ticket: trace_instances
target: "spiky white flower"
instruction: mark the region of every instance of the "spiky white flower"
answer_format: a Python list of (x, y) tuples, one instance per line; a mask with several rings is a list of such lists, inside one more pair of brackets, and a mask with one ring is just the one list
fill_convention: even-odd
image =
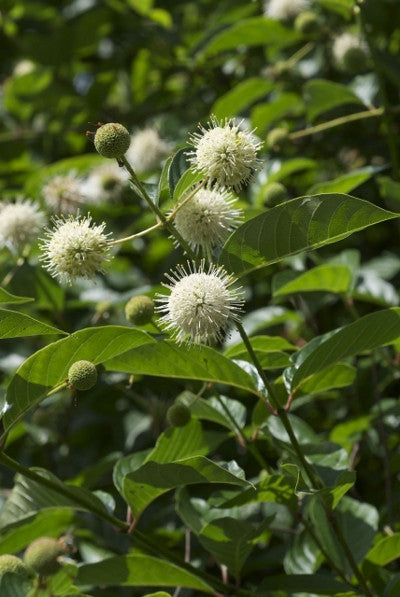
[(163, 314), (160, 319), (161, 326), (170, 331), (177, 342), (200, 343), (212, 343), (222, 339), (223, 333), (227, 328), (230, 319), (237, 319), (243, 301), (240, 289), (231, 288), (232, 284), (236, 281), (234, 277), (226, 272), (223, 268), (211, 264), (206, 272), (203, 260), (198, 267), (193, 263), (188, 262), (188, 273), (184, 266), (178, 266), (176, 270), (166, 275), (170, 283), (162, 284), (171, 290), (169, 295), (157, 294), (156, 301), (162, 304), (156, 306), (156, 311)]
[(157, 130), (151, 127), (149, 127), (138, 131), (131, 136), (131, 144), (125, 156), (128, 161), (136, 172), (149, 172), (158, 168), (163, 160), (167, 157), (171, 150), (170, 144), (161, 138)]
[(365, 65), (368, 53), (368, 49), (364, 40), (352, 33), (348, 32), (345, 32), (335, 38), (332, 47), (332, 54), (335, 62), (338, 67), (345, 70), (357, 70), (359, 65), (360, 69)]
[(257, 152), (263, 144), (258, 141), (250, 131), (241, 130), (239, 125), (235, 124), (234, 119), (227, 119), (220, 122), (213, 115), (210, 120), (208, 129), (200, 126), (200, 133), (196, 133), (191, 136), (191, 141), (196, 149), (188, 154), (194, 168), (203, 173), (210, 183), (214, 182), (221, 187), (232, 187), (236, 190), (240, 190), (245, 183), (249, 181), (253, 173), (259, 167), (259, 161), (257, 157)]
[(119, 199), (126, 184), (129, 177), (128, 173), (122, 168), (115, 163), (106, 163), (92, 169), (87, 179), (81, 184), (81, 192), (85, 201), (89, 203), (98, 203), (104, 201), (114, 201)]
[(71, 284), (72, 280), (80, 277), (93, 278), (97, 271), (103, 271), (103, 266), (109, 259), (108, 234), (104, 234), (105, 223), (95, 226), (90, 216), (70, 216), (59, 218), (54, 218), (54, 229), (47, 231), (46, 237), (42, 239), (41, 246), (43, 253), (41, 259), (53, 277), (57, 277), (63, 282)]
[(294, 19), (296, 16), (309, 7), (309, 0), (267, 0), (264, 5), (264, 15), (271, 18), (283, 21)]
[(0, 246), (5, 246), (15, 253), (25, 245), (35, 241), (41, 228), (45, 225), (46, 221), (45, 215), (40, 210), (38, 206), (28, 200), (19, 199), (14, 203), (4, 202), (0, 204)]
[(199, 189), (195, 195), (178, 211), (175, 217), (175, 227), (184, 239), (196, 252), (200, 249), (209, 257), (213, 248), (221, 244), (232, 230), (237, 226), (240, 220), (241, 210), (232, 208), (236, 200), (228, 191), (224, 190)]
[(42, 193), (45, 203), (49, 210), (56, 214), (67, 213), (76, 213), (80, 205), (83, 201), (83, 197), (81, 187), (82, 181), (72, 173), (65, 175), (58, 175), (52, 178), (46, 183), (42, 189)]

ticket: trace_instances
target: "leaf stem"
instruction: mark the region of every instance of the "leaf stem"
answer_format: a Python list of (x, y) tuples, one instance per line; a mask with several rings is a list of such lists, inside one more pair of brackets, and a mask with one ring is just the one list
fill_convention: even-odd
[(163, 225), (168, 229), (170, 233), (182, 247), (189, 257), (194, 260), (197, 258), (194, 252), (173, 225), (159, 208), (152, 200), (131, 166), (124, 155), (121, 159), (121, 161), (130, 175), (135, 185), (139, 190), (143, 199), (144, 199)]
[(311, 41), (309, 41), (284, 62), (291, 64), (289, 65), (293, 66), (311, 51), (315, 46), (315, 42)]
[(381, 107), (355, 113), (345, 116), (336, 118), (326, 122), (297, 131), (289, 134), (289, 139), (294, 140), (317, 133), (351, 122), (368, 118), (380, 116), (384, 114), (384, 108)]

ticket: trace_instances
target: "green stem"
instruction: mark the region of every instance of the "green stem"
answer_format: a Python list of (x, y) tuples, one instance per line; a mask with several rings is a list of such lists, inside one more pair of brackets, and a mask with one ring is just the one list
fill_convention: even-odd
[(162, 227), (164, 223), (160, 222), (142, 231), (121, 239), (116, 239), (112, 241), (109, 241), (106, 243), (110, 246), (116, 245), (125, 242), (144, 236), (149, 233), (153, 231)]
[(169, 231), (170, 233), (182, 247), (191, 259), (196, 260), (197, 256), (173, 225), (159, 208), (152, 200), (149, 196), (144, 187), (138, 178), (135, 172), (125, 157), (122, 157), (121, 161), (129, 173), (134, 183), (140, 191), (142, 198), (146, 201), (150, 208), (156, 215), (162, 223)]
[(289, 135), (289, 139), (293, 140), (320, 132), (351, 122), (368, 118), (380, 116), (384, 114), (384, 108), (375, 108), (368, 110), (337, 118), (324, 123), (291, 133)]
[(311, 41), (309, 41), (302, 47), (286, 60), (286, 63), (288, 63), (292, 66), (293, 66), (311, 51), (315, 46), (315, 42)]

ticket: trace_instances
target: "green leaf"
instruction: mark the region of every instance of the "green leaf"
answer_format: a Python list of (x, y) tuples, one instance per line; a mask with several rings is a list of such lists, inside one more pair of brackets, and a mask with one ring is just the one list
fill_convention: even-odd
[(30, 316), (16, 311), (0, 309), (0, 339), (21, 337), (37, 335), (49, 335), (54, 334), (63, 335), (67, 335), (65, 332), (47, 324), (41, 322), (35, 319)]
[(158, 199), (157, 203), (161, 203), (168, 200), (170, 198), (169, 177), (169, 171), (172, 160), (172, 156), (167, 158), (167, 159), (163, 167), (160, 177), (158, 185)]
[(47, 309), (54, 313), (62, 310), (64, 305), (65, 290), (42, 268), (25, 263), (18, 268), (9, 285), (10, 289), (14, 294), (21, 295), (27, 294), (31, 297), (35, 299), (35, 307), (38, 309)]
[(148, 461), (135, 471), (123, 478), (123, 495), (132, 510), (133, 516), (138, 517), (152, 501), (169, 490), (191, 484), (224, 483), (247, 487), (250, 483), (203, 456), (196, 456), (167, 463), (160, 463)]
[(192, 573), (164, 560), (146, 555), (129, 555), (112, 557), (93, 564), (82, 565), (79, 569), (76, 582), (78, 585), (107, 586), (160, 586), (183, 587), (200, 591), (206, 593), (215, 594), (210, 586)]
[(254, 487), (247, 488), (235, 497), (230, 498), (220, 506), (224, 508), (230, 508), (256, 502), (266, 503), (269, 502), (283, 504), (293, 511), (295, 511), (298, 505), (298, 500), (295, 492), (296, 488), (296, 482), (294, 478), (284, 475), (272, 474), (263, 479)]
[(315, 374), (300, 384), (300, 387), (303, 394), (319, 394), (331, 389), (345, 387), (352, 384), (356, 378), (357, 372), (356, 368), (346, 363), (336, 363)]
[(14, 296), (4, 289), (0, 287), (0, 304), (21, 304), (25, 303), (30, 302), (34, 299), (30, 297), (24, 297)]
[(216, 100), (211, 109), (211, 113), (215, 115), (219, 119), (221, 119), (239, 114), (250, 106), (254, 102), (273, 90), (274, 84), (266, 79), (259, 77), (251, 77), (238, 84)]
[(30, 595), (33, 588), (32, 582), (25, 577), (21, 575), (11, 572), (7, 572), (1, 576), (0, 581), (0, 593), (2, 597), (26, 597)]
[(318, 568), (322, 559), (320, 551), (311, 537), (306, 531), (303, 531), (299, 534), (295, 535), (293, 542), (287, 551), (284, 558), (284, 568), (287, 574), (314, 574)]
[(272, 161), (272, 167), (268, 173), (268, 179), (266, 185), (270, 184), (272, 182), (282, 181), (294, 174), (307, 170), (311, 170), (317, 168), (317, 162), (309, 158), (296, 157), (282, 162)]
[(88, 490), (70, 485), (66, 485), (46, 469), (32, 468), (35, 473), (57, 485), (59, 490), (52, 489), (38, 482), (19, 474), (15, 478), (15, 484), (0, 514), (0, 528), (4, 531), (17, 525), (23, 524), (38, 513), (50, 509), (59, 511), (60, 508), (92, 512), (95, 511), (107, 513), (106, 509), (101, 501)]
[(353, 17), (354, 0), (314, 0), (324, 8), (338, 14), (349, 21)]
[(10, 382), (7, 393), (7, 403), (3, 421), (6, 432), (16, 422), (31, 408), (43, 399), (51, 389), (61, 383), (66, 379), (69, 368), (75, 361), (83, 359), (88, 360), (97, 365), (135, 346), (154, 341), (148, 334), (140, 330), (119, 326), (108, 326), (83, 329), (70, 335), (66, 338), (50, 344), (32, 355), (19, 367)]
[(237, 51), (238, 46), (242, 46), (251, 47), (259, 45), (267, 45), (271, 44), (281, 47), (294, 43), (301, 38), (296, 32), (287, 28), (280, 23), (273, 19), (269, 19), (263, 16), (260, 16), (242, 20), (216, 34), (201, 52), (198, 57), (202, 59), (219, 53), (228, 50), (233, 50)]
[(237, 433), (237, 427), (241, 428), (244, 426), (246, 419), (246, 407), (238, 401), (227, 398), (221, 395), (219, 398), (213, 397), (207, 399), (199, 398), (195, 401), (191, 407), (191, 411), (193, 415), (201, 419), (208, 420), (221, 425)]
[(307, 114), (310, 121), (312, 122), (321, 114), (339, 106), (346, 104), (363, 104), (359, 97), (347, 87), (341, 84), (321, 79), (314, 79), (305, 83), (304, 88), (304, 96), (307, 107)]
[(330, 576), (322, 574), (293, 574), (289, 575), (268, 576), (257, 589), (256, 595), (260, 597), (265, 596), (267, 591), (286, 591), (292, 594), (297, 594), (303, 592), (309, 594), (324, 595), (322, 596), (331, 595), (336, 596), (347, 593), (351, 589), (350, 585), (343, 584)]
[[(267, 353), (286, 350), (291, 351), (298, 350), (295, 346), (282, 337), (278, 336), (259, 335), (252, 338), (250, 338), (250, 343), (253, 349), (259, 352)], [(230, 347), (225, 351), (225, 356), (232, 358), (241, 358), (246, 351), (244, 343), (242, 342)]]
[(394, 534), (383, 538), (375, 544), (365, 556), (367, 561), (379, 566), (386, 566), (387, 564), (400, 557), (400, 533), (394, 533)]
[(273, 296), (275, 297), (288, 295), (296, 293), (311, 292), (329, 292), (343, 294), (348, 292), (352, 278), (351, 272), (347, 266), (341, 265), (321, 265), (299, 274), (289, 282), (281, 284), (277, 275), (274, 279), (274, 285)]
[(168, 179), (170, 195), (172, 197), (174, 196), (175, 188), (183, 175), (190, 166), (190, 161), (188, 158), (188, 147), (185, 147), (176, 152), (170, 163), (168, 171)]
[(193, 379), (223, 383), (245, 389), (259, 396), (255, 383), (250, 375), (241, 369), (238, 365), (221, 355), (214, 349), (204, 346), (192, 345), (189, 349), (185, 346), (179, 346), (171, 341), (162, 341), (157, 343), (140, 346), (108, 361), (105, 365), (108, 370), (117, 371), (123, 371), (128, 373), (180, 379)]
[(309, 194), (330, 193), (349, 193), (368, 180), (377, 172), (378, 172), (382, 169), (381, 165), (380, 167), (367, 166), (350, 172), (329, 181), (316, 183), (308, 190)]
[(305, 250), (313, 249), (342, 240), (355, 232), (377, 223), (399, 217), (396, 213), (389, 212), (363, 200), (340, 194), (324, 194), (297, 198), (273, 208), (243, 224), (229, 238), (221, 251), (220, 262), (230, 271), (244, 273), (263, 267)]
[(189, 167), (183, 174), (176, 185), (174, 190), (173, 199), (176, 203), (185, 197), (186, 192), (190, 190), (195, 184), (199, 182), (204, 178), (204, 174), (200, 172), (196, 171)]
[(280, 120), (286, 116), (296, 116), (301, 115), (304, 111), (304, 105), (301, 96), (295, 93), (281, 93), (277, 98), (266, 103), (260, 104), (254, 107), (251, 113), (251, 121), (252, 127), (256, 129), (258, 136), (262, 136), (273, 123)]
[(73, 521), (73, 513), (71, 510), (54, 508), (48, 509), (44, 509), (30, 515), (29, 514), (6, 534), (3, 529), (0, 541), (0, 554), (15, 553), (22, 551), (27, 545), (37, 538), (43, 536), (49, 536), (57, 538), (70, 527)]
[(354, 298), (358, 300), (374, 303), (385, 307), (396, 306), (399, 304), (399, 296), (395, 287), (391, 284), (382, 279), (373, 273), (368, 271), (364, 271), (359, 274), (356, 285), (351, 295)]
[(328, 334), (313, 339), (310, 343), (300, 350), (292, 357), (295, 363), (292, 373), (291, 386), (292, 390), (298, 387), (301, 382), (317, 372), (332, 364), (340, 361), (348, 357), (392, 343), (400, 336), (400, 308), (392, 308), (367, 315), (352, 323)]

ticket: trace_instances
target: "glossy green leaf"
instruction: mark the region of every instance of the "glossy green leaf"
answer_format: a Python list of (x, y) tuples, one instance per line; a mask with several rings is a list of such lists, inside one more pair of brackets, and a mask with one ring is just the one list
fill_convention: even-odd
[(17, 475), (14, 486), (0, 514), (0, 527), (3, 532), (7, 529), (24, 523), (38, 513), (48, 509), (60, 510), (60, 508), (85, 511), (107, 513), (105, 506), (96, 496), (89, 491), (75, 486), (65, 484), (47, 470), (36, 468), (32, 470), (40, 476), (56, 485), (58, 490), (50, 488), (38, 482), (21, 475)]
[[(280, 336), (274, 336), (261, 335), (250, 338), (250, 343), (253, 349), (257, 351), (266, 353), (286, 350), (291, 351), (298, 350), (295, 346), (289, 342), (284, 338)], [(244, 345), (242, 342), (230, 347), (225, 351), (225, 355), (231, 358), (241, 358), (246, 350)]]
[(0, 309), (0, 339), (39, 335), (67, 335), (65, 332), (47, 324), (39, 321), (26, 314), (11, 310)]
[(29, 302), (33, 300), (31, 297), (22, 297), (13, 295), (7, 291), (3, 288), (0, 287), (0, 304), (21, 304)]
[(237, 50), (238, 46), (245, 46), (250, 47), (260, 45), (267, 45), (272, 44), (282, 47), (295, 42), (301, 37), (295, 32), (287, 28), (283, 25), (275, 20), (260, 16), (243, 20), (225, 29), (221, 32), (216, 34), (204, 48), (199, 56), (202, 59), (219, 53), (228, 50)]
[(127, 475), (122, 481), (123, 495), (130, 507), (134, 516), (139, 516), (149, 504), (161, 495), (174, 488), (192, 484), (200, 484), (215, 483), (230, 484), (247, 487), (249, 483), (221, 466), (202, 456), (195, 456), (167, 463), (160, 463), (148, 461), (135, 471)]
[(241, 403), (236, 400), (230, 399), (222, 396), (205, 399), (201, 398), (196, 399), (191, 407), (191, 411), (193, 415), (201, 419), (208, 420), (221, 425), (237, 433), (238, 427), (241, 429), (244, 425), (246, 420), (246, 407)]
[(105, 365), (108, 370), (121, 371), (133, 374), (140, 374), (181, 379), (193, 379), (223, 383), (248, 390), (258, 395), (257, 388), (251, 376), (242, 370), (238, 365), (221, 355), (217, 351), (205, 346), (192, 345), (189, 349), (185, 346), (180, 346), (170, 341), (162, 341), (133, 349), (108, 361)]
[(203, 173), (196, 171), (192, 168), (188, 168), (183, 174), (176, 185), (174, 190), (173, 197), (174, 201), (177, 202), (184, 198), (185, 194), (197, 183), (201, 181), (204, 177)]
[(174, 196), (175, 188), (183, 175), (190, 166), (190, 162), (188, 158), (188, 154), (189, 148), (185, 147), (177, 151), (173, 157), (170, 163), (168, 171), (168, 179), (170, 196), (173, 197)]
[(342, 105), (347, 104), (359, 104), (363, 105), (359, 97), (344, 85), (330, 81), (319, 79), (314, 79), (305, 83), (304, 88), (304, 95), (307, 108), (307, 113), (308, 117), (311, 122), (323, 113)]
[(253, 487), (245, 489), (236, 496), (228, 499), (220, 506), (224, 508), (230, 508), (256, 502), (266, 503), (270, 502), (282, 504), (294, 511), (298, 505), (298, 500), (295, 492), (296, 488), (296, 482), (294, 478), (286, 475), (272, 474), (263, 479)]
[(239, 114), (253, 103), (264, 96), (272, 90), (274, 86), (272, 82), (260, 77), (250, 77), (235, 86), (216, 100), (211, 109), (211, 113), (220, 119), (233, 116)]
[(332, 180), (324, 182), (320, 182), (313, 185), (308, 191), (310, 194), (329, 193), (349, 193), (368, 180), (376, 173), (380, 171), (382, 167), (367, 166), (350, 172), (340, 176)]
[(372, 563), (379, 566), (385, 566), (392, 561), (400, 557), (400, 533), (395, 533), (383, 538), (374, 545), (366, 555), (367, 560)]
[(321, 265), (299, 274), (295, 278), (281, 285), (274, 284), (273, 296), (275, 297), (306, 292), (329, 292), (341, 294), (347, 293), (349, 289), (352, 277), (349, 268), (343, 265)]
[(345, 387), (352, 384), (356, 377), (357, 373), (356, 368), (346, 363), (336, 363), (313, 375), (302, 383), (299, 386), (303, 394), (318, 394), (334, 388), (338, 388)]
[(6, 534), (2, 528), (2, 533), (0, 537), (0, 554), (17, 553), (21, 551), (30, 543), (34, 540), (42, 536), (49, 536), (57, 538), (70, 527), (73, 521), (73, 510), (52, 508), (46, 508), (33, 514), (24, 519), (25, 523), (18, 523)]
[(119, 326), (108, 326), (83, 329), (70, 335), (66, 338), (50, 344), (32, 355), (18, 368), (10, 383), (7, 393), (7, 402), (3, 422), (6, 431), (31, 408), (45, 397), (51, 389), (61, 383), (66, 379), (69, 368), (74, 362), (82, 359), (90, 361), (97, 365), (133, 347), (145, 343), (155, 342), (148, 334), (140, 330)]
[(292, 389), (297, 388), (301, 382), (313, 374), (332, 364), (351, 356), (383, 346), (395, 341), (400, 335), (400, 308), (392, 308), (367, 315), (348, 325), (338, 329), (327, 335), (315, 338), (307, 345), (292, 357), (295, 362), (291, 384)]
[(356, 285), (352, 293), (352, 297), (358, 300), (364, 301), (386, 307), (395, 306), (399, 305), (400, 300), (397, 290), (393, 285), (377, 276), (371, 272), (365, 271), (360, 273)]
[(395, 218), (399, 215), (389, 212), (363, 200), (346, 195), (336, 194), (325, 194), (313, 196), (296, 198), (271, 209), (240, 226), (229, 238), (223, 248), (219, 261), (228, 269), (237, 273), (244, 273), (279, 261), (284, 258), (302, 251), (316, 248), (342, 240), (355, 232), (377, 223)]
[(161, 172), (158, 185), (158, 203), (163, 203), (161, 202), (166, 201), (170, 198), (169, 177), (169, 170), (173, 157), (169, 156), (166, 161)]
[(307, 532), (303, 531), (295, 536), (293, 541), (286, 553), (283, 564), (287, 574), (314, 574), (317, 570), (322, 561), (321, 552), (313, 540)]
[(134, 554), (136, 555), (118, 556), (106, 559), (98, 563), (82, 565), (79, 569), (77, 580), (77, 585), (110, 586), (168, 586), (175, 587), (179, 586), (213, 594), (214, 592), (207, 583), (190, 572), (164, 560), (150, 556)]

